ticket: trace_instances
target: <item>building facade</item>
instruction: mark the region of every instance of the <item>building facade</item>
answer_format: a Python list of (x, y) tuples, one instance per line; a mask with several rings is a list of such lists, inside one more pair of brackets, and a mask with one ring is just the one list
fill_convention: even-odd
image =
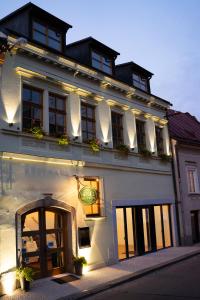
[(119, 53), (91, 37), (66, 46), (65, 38), (69, 25), (30, 3), (0, 21), (0, 30), (7, 33), (10, 45), (14, 44), (19, 36), (27, 39), (27, 44), (21, 47), (14, 47), (12, 55), (6, 54), (1, 66), (1, 96), (0, 145), (1, 157), (0, 161), (1, 181), (0, 214), (0, 267), (2, 290), (11, 289), (14, 275), (11, 271), (21, 260), (36, 271), (37, 278), (73, 271), (72, 256), (85, 256), (88, 270), (115, 263), (119, 260), (133, 257), (177, 244), (175, 201), (171, 164), (169, 160), (170, 153), (167, 121), (165, 115), (170, 103), (152, 94), (150, 90), (150, 79), (153, 74), (132, 62), (115, 66), (115, 60)]
[(168, 112), (169, 126), (171, 139), (173, 158), (175, 180), (177, 196), (177, 206), (179, 214), (178, 220), (180, 231), (180, 238), (182, 245), (191, 245), (200, 242), (200, 187), (199, 183), (200, 173), (200, 124), (197, 119), (188, 113), (183, 113), (171, 110)]

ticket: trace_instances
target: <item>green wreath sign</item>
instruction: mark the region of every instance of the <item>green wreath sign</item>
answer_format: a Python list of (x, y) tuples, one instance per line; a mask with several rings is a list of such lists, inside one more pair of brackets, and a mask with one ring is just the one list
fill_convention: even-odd
[(83, 203), (83, 204), (87, 205), (91, 205), (95, 203), (97, 199), (97, 193), (96, 189), (88, 186), (86, 186), (82, 188), (79, 192), (79, 198)]

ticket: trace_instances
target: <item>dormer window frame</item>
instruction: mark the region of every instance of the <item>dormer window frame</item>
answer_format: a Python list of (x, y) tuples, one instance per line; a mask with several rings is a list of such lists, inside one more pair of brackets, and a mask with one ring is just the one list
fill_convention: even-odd
[[(96, 48), (91, 48), (91, 66), (96, 69), (108, 75), (113, 75), (113, 59), (108, 56), (110, 55), (105, 54), (100, 51), (95, 49)], [(100, 57), (100, 60), (98, 60), (94, 58), (95, 61), (99, 63), (100, 67), (100, 68), (97, 67), (93, 65), (93, 54), (95, 54)], [(104, 59), (109, 59), (110, 61), (110, 66), (109, 65), (104, 63), (103, 60)], [(112, 72), (108, 72), (103, 69), (103, 66), (105, 66), (109, 68), (109, 66), (111, 71)]]
[[(134, 87), (138, 88), (143, 91), (148, 92), (149, 87), (148, 86), (148, 78), (143, 77), (140, 73), (139, 75), (139, 72), (137, 72), (133, 71), (132, 74), (132, 83)], [(137, 79), (135, 78), (134, 80), (134, 76), (136, 76), (139, 78)]]
[[(61, 30), (57, 29), (53, 26), (52, 25), (47, 23), (48, 22), (37, 20), (39, 19), (34, 17), (32, 18), (31, 31), (32, 39), (42, 45), (57, 51), (62, 52), (63, 48), (63, 35)], [(34, 37), (34, 32), (37, 32), (45, 37), (45, 41), (44, 43)], [(56, 34), (60, 34), (60, 41), (49, 35), (50, 30)], [(45, 31), (43, 32), (35, 28), (34, 27), (34, 23), (44, 27)], [(59, 44), (60, 46), (59, 48), (53, 47), (54, 46), (50, 45), (49, 40), (51, 40)]]

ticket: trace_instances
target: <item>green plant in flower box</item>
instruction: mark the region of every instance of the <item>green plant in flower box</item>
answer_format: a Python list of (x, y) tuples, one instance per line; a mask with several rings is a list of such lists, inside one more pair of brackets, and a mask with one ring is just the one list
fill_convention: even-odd
[(143, 157), (147, 158), (151, 158), (152, 156), (152, 152), (145, 148), (142, 148), (139, 152)]
[(88, 143), (90, 147), (93, 152), (99, 152), (100, 150), (100, 141), (97, 139), (90, 139), (92, 140), (88, 140)]
[(169, 155), (162, 153), (163, 154), (159, 154), (159, 156), (163, 162), (170, 162), (171, 160), (171, 155)]
[(43, 138), (45, 134), (42, 128), (38, 126), (36, 126), (32, 128), (31, 127), (30, 131), (33, 135), (34, 137), (38, 139), (42, 139)]
[(120, 144), (116, 146), (116, 149), (122, 153), (126, 155), (128, 155), (130, 151), (129, 147), (127, 145), (123, 144)]
[(60, 136), (58, 140), (58, 144), (61, 146), (65, 146), (69, 144), (70, 140), (68, 139), (70, 138), (65, 135), (61, 135), (63, 136)]

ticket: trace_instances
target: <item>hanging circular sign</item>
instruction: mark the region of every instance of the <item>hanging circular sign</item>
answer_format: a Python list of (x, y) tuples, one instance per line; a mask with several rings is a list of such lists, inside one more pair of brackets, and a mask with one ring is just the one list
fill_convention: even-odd
[(82, 188), (79, 192), (79, 198), (83, 203), (83, 204), (87, 205), (91, 205), (95, 203), (97, 199), (97, 193), (96, 189), (88, 186), (86, 186)]

